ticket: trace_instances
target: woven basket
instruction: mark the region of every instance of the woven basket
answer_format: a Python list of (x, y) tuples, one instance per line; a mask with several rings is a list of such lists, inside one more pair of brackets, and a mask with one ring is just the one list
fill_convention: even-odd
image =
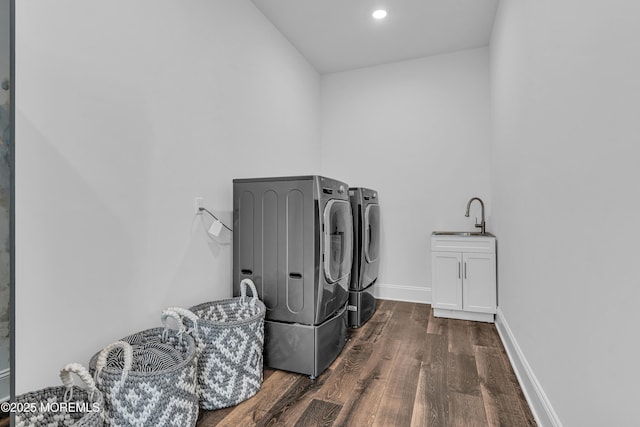
[[(104, 394), (105, 404), (105, 425), (120, 427), (130, 426), (147, 427), (177, 426), (184, 427), (195, 426), (198, 415), (198, 402), (196, 372), (197, 366), (195, 341), (186, 333), (178, 315), (165, 310), (162, 314), (162, 321), (165, 327), (146, 330), (124, 338), (107, 346), (90, 360), (90, 369), (94, 374), (97, 386)], [(170, 330), (167, 325), (167, 317), (174, 317), (180, 326), (178, 331)]]
[[(186, 309), (175, 307), (168, 309), (182, 315), (196, 341), (198, 349), (198, 378), (200, 407), (209, 410), (223, 408), (235, 405), (254, 395), (261, 387), (263, 376), (263, 358), (265, 305), (259, 300), (255, 286), (251, 280), (246, 279), (241, 282), (241, 297), (205, 303)], [(247, 285), (251, 288), (253, 297), (247, 298), (246, 291)]]
[[(85, 367), (77, 363), (73, 363), (65, 366), (59, 374), (64, 386), (51, 387), (21, 395), (16, 398), (16, 407), (25, 409), (15, 415), (15, 427), (59, 427), (72, 425), (80, 427), (103, 427), (103, 395), (97, 388), (91, 376)], [(74, 385), (72, 373), (77, 374), (86, 384), (88, 388), (84, 389)]]

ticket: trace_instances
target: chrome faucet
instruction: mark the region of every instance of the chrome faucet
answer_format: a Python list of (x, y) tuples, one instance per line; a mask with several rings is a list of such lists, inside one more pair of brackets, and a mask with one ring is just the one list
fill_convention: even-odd
[(482, 234), (486, 234), (486, 225), (485, 221), (484, 204), (482, 200), (478, 197), (474, 197), (469, 200), (467, 205), (465, 217), (469, 217), (470, 215), (470, 209), (471, 203), (475, 200), (479, 201), (481, 205), (481, 221), (478, 225), (477, 221), (477, 217), (475, 227), (481, 228), (481, 232)]

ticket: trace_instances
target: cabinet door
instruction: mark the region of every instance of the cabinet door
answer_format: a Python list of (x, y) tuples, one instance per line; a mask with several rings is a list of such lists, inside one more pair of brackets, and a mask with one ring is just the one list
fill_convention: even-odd
[(463, 306), (465, 311), (469, 311), (487, 313), (496, 313), (496, 269), (495, 254), (463, 253)]
[(453, 252), (432, 252), (432, 291), (433, 307), (443, 309), (458, 310), (462, 310), (462, 254)]

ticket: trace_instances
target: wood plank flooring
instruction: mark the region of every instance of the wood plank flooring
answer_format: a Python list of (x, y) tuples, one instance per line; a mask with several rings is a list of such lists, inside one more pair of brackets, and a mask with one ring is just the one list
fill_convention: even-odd
[(525, 400), (494, 325), (490, 324), (433, 317), (430, 305), (380, 300), (375, 314), (363, 327), (350, 331), (349, 341), (340, 355), (329, 368), (314, 381), (303, 375), (266, 369), (261, 390), (252, 398), (234, 407), (211, 411), (201, 411), (197, 427), (228, 426), (336, 426), (399, 426), (417, 427), (428, 426), (536, 426), (535, 421)]

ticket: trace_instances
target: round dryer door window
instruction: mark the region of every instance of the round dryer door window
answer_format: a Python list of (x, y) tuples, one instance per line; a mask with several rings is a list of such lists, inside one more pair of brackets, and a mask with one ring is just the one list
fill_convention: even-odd
[(350, 274), (352, 265), (353, 235), (351, 207), (349, 202), (341, 200), (332, 200), (327, 203), (324, 212), (324, 265), (325, 275), (330, 282), (336, 282)]
[(365, 246), (364, 244), (365, 251), (365, 255), (367, 262), (373, 262), (377, 260), (379, 256), (380, 238), (380, 210), (378, 204), (371, 204), (366, 207), (365, 212)]

